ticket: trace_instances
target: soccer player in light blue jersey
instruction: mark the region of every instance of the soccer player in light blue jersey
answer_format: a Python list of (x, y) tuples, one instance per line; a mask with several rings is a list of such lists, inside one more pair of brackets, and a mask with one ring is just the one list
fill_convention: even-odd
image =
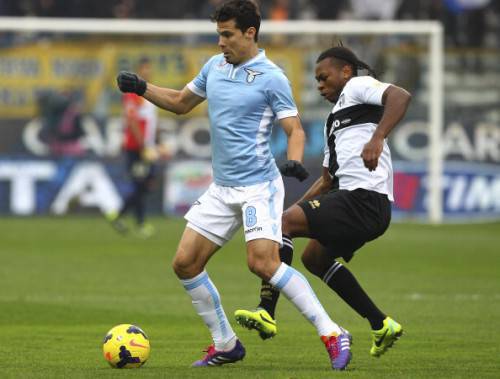
[[(341, 370), (346, 368), (351, 358), (349, 334), (330, 319), (303, 275), (280, 260), (278, 249), (282, 242), (281, 219), (283, 209), (284, 189), (281, 174), (304, 180), (308, 175), (302, 164), (305, 137), (288, 81), (282, 70), (269, 60), (257, 44), (261, 16), (251, 0), (230, 0), (219, 7), (213, 16), (219, 37), (218, 45), (222, 52), (209, 59), (195, 79), (179, 90), (158, 87), (129, 72), (121, 72), (117, 79), (120, 91), (137, 93), (162, 108), (177, 114), (185, 114), (206, 99), (208, 104), (212, 150), (212, 159), (214, 182), (185, 215), (187, 224), (173, 261), (173, 268), (192, 300), (193, 305), (211, 332), (213, 342), (204, 358), (195, 362), (193, 366), (215, 366), (242, 360), (246, 352), (230, 325), (223, 309), (218, 291), (204, 268), (211, 256), (232, 237), (243, 224), (247, 250), (247, 261), (251, 271), (280, 290), (316, 328), (328, 351), (332, 367)], [(278, 171), (269, 146), (272, 125), (276, 118), (288, 137), (288, 160)]]

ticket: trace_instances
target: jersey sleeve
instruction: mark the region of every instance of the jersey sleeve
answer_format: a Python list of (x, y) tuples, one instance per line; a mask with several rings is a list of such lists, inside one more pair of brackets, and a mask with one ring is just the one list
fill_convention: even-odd
[(356, 77), (350, 80), (348, 83), (352, 92), (352, 97), (357, 100), (360, 104), (365, 104), (382, 105), (382, 98), (383, 94), (390, 85), (391, 84), (387, 83), (381, 82), (374, 78), (370, 76), (365, 76), (361, 77)]
[(326, 125), (325, 123), (324, 132), (324, 150), (323, 167), (328, 168), (329, 168), (330, 150), (329, 152), (327, 133), (326, 135), (327, 130)]
[(293, 117), (298, 115), (298, 111), (292, 94), (290, 83), (284, 74), (280, 73), (275, 75), (270, 82), (268, 90), (268, 95), (270, 106), (278, 120), (289, 117)]
[(206, 98), (206, 87), (208, 74), (215, 58), (215, 56), (208, 60), (204, 65), (196, 77), (192, 81), (187, 84), (188, 89), (192, 92), (201, 97)]

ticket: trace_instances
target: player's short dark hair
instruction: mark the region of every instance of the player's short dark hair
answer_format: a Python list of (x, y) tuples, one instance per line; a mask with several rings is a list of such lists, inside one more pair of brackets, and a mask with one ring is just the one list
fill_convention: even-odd
[(219, 6), (211, 17), (211, 20), (215, 22), (223, 22), (235, 19), (235, 23), (237, 28), (244, 32), (250, 27), (254, 27), (256, 31), (254, 39), (256, 43), (258, 40), (258, 36), (261, 20), (261, 16), (257, 6), (252, 0), (230, 0), (225, 2)]
[(368, 71), (373, 77), (376, 77), (376, 73), (369, 65), (358, 59), (354, 52), (348, 48), (343, 46), (336, 46), (326, 50), (321, 53), (317, 59), (316, 64), (325, 59), (331, 58), (334, 62), (340, 66), (348, 65), (352, 67), (353, 76), (358, 76), (358, 69), (364, 69)]

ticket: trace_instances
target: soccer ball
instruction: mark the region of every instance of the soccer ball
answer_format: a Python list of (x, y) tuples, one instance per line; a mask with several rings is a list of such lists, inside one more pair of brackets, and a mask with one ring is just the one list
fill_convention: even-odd
[(119, 368), (139, 368), (146, 362), (150, 354), (150, 344), (147, 336), (141, 328), (130, 324), (122, 324), (112, 328), (106, 335), (103, 342), (103, 351), (104, 357), (112, 367)]

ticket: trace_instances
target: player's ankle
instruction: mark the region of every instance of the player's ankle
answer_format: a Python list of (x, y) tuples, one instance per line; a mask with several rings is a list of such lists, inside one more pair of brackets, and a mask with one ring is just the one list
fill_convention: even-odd
[(267, 304), (261, 302), (256, 308), (256, 310), (262, 310), (266, 311), (274, 320), (274, 311), (275, 311), (273, 307), (271, 307)]
[(233, 350), (236, 345), (237, 338), (236, 335), (233, 335), (230, 339), (220, 344), (214, 344), (217, 351), (229, 351)]
[(373, 330), (379, 330), (383, 328), (384, 327), (384, 323), (383, 322), (385, 318), (384, 316), (377, 316), (375, 317), (367, 317), (368, 322), (370, 323), (372, 331)]

